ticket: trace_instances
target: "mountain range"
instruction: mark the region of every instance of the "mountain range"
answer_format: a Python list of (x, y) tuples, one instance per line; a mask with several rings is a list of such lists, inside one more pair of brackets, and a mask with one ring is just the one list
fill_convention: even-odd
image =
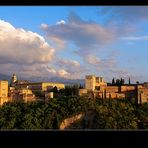
[(5, 74), (0, 74), (0, 80), (8, 80), (10, 82), (12, 76), (4, 75)]
[[(30, 82), (57, 82), (64, 83), (66, 85), (70, 85), (77, 84), (84, 85), (85, 82), (84, 79), (69, 79), (57, 77), (47, 78), (49, 77), (43, 77), (34, 76), (30, 77), (26, 77), (26, 78), (21, 77), (21, 80), (28, 80)], [(0, 80), (8, 80), (10, 83), (11, 79), (12, 76), (1, 74), (0, 75)], [(19, 80), (19, 77), (18, 78)]]
[(49, 77), (31, 77), (27, 78), (29, 81), (36, 82), (42, 82), (40, 81), (45, 82), (57, 82), (64, 83), (66, 85), (79, 84), (84, 85), (85, 81), (84, 79), (69, 79), (57, 77), (47, 78)]

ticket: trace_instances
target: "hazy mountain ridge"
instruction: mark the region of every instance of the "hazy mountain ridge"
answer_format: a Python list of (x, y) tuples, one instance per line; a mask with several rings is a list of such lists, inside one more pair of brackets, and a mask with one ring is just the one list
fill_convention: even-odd
[(0, 80), (8, 80), (10, 83), (11, 78), (12, 77), (7, 75), (1, 74), (0, 75)]
[(28, 78), (29, 81), (36, 82), (43, 81), (44, 82), (48, 81), (53, 82), (58, 82), (66, 84), (79, 84), (84, 85), (85, 81), (84, 83), (84, 79), (69, 79), (57, 77), (48, 78), (46, 77), (32, 77)]
[[(31, 82), (48, 82), (46, 81), (51, 82), (58, 82), (66, 84), (79, 84), (84, 85), (84, 79), (69, 79), (57, 77), (47, 78), (49, 77), (43, 77), (33, 76), (35, 77), (31, 76), (33, 77), (28, 77), (24, 78), (24, 77), (19, 78), (18, 76), (18, 80), (21, 80), (19, 79), (23, 80), (27, 80)], [(8, 80), (10, 82), (12, 76), (4, 75), (5, 74), (0, 74), (0, 80)]]

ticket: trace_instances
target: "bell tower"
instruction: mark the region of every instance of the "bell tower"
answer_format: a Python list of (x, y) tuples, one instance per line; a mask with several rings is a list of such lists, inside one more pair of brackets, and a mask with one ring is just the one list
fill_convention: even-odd
[(11, 86), (14, 86), (17, 81), (17, 77), (15, 73), (14, 73), (11, 79)]

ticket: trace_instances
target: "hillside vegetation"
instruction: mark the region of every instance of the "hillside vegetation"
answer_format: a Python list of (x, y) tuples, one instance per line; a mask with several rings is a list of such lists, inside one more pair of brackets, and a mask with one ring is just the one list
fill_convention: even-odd
[(72, 124), (68, 129), (88, 129), (86, 128), (93, 129), (148, 129), (148, 102), (141, 105), (137, 105), (129, 102), (125, 100), (95, 100), (91, 99), (86, 96), (85, 97), (71, 96), (66, 96), (64, 97), (54, 98), (46, 102), (30, 102), (26, 103), (22, 102), (12, 102), (6, 103), (0, 107), (0, 129), (59, 129), (60, 125), (64, 119), (69, 118), (76, 115), (80, 113), (84, 113), (86, 115), (82, 119)]

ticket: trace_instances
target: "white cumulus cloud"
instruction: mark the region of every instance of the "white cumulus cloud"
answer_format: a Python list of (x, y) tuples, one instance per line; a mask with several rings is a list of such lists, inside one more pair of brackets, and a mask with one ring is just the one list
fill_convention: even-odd
[(47, 29), (48, 27), (48, 25), (46, 24), (41, 24), (41, 28), (43, 29)]
[[(29, 70), (27, 69), (30, 69), (30, 74), (33, 73), (33, 69), (35, 74), (40, 73), (41, 73), (41, 69), (44, 74), (42, 65), (47, 64), (52, 61), (54, 57), (55, 49), (50, 46), (45, 40), (44, 37), (34, 32), (25, 30), (22, 28), (16, 28), (11, 24), (10, 23), (3, 20), (0, 20), (0, 64), (2, 68), (1, 71), (6, 74), (10, 73), (11, 75), (15, 70), (15, 72), (20, 73), (25, 75), (26, 73), (29, 74)], [(42, 67), (42, 68), (39, 69), (38, 67)]]
[(36, 33), (30, 31), (26, 31), (23, 29), (15, 28), (9, 23), (2, 20), (0, 20), (0, 46), (1, 44), (0, 53), (0, 63), (6, 63), (11, 62), (9, 63), (23, 64), (42, 63), (46, 63), (52, 60), (54, 53), (54, 49), (47, 43), (43, 37)]
[(57, 22), (56, 25), (60, 25), (65, 24), (67, 23), (63, 20), (61, 20)]
[(69, 78), (70, 74), (70, 73), (63, 69), (58, 69), (58, 70), (54, 68), (47, 66), (46, 70), (48, 71), (50, 75), (55, 77), (55, 76), (63, 78)]

